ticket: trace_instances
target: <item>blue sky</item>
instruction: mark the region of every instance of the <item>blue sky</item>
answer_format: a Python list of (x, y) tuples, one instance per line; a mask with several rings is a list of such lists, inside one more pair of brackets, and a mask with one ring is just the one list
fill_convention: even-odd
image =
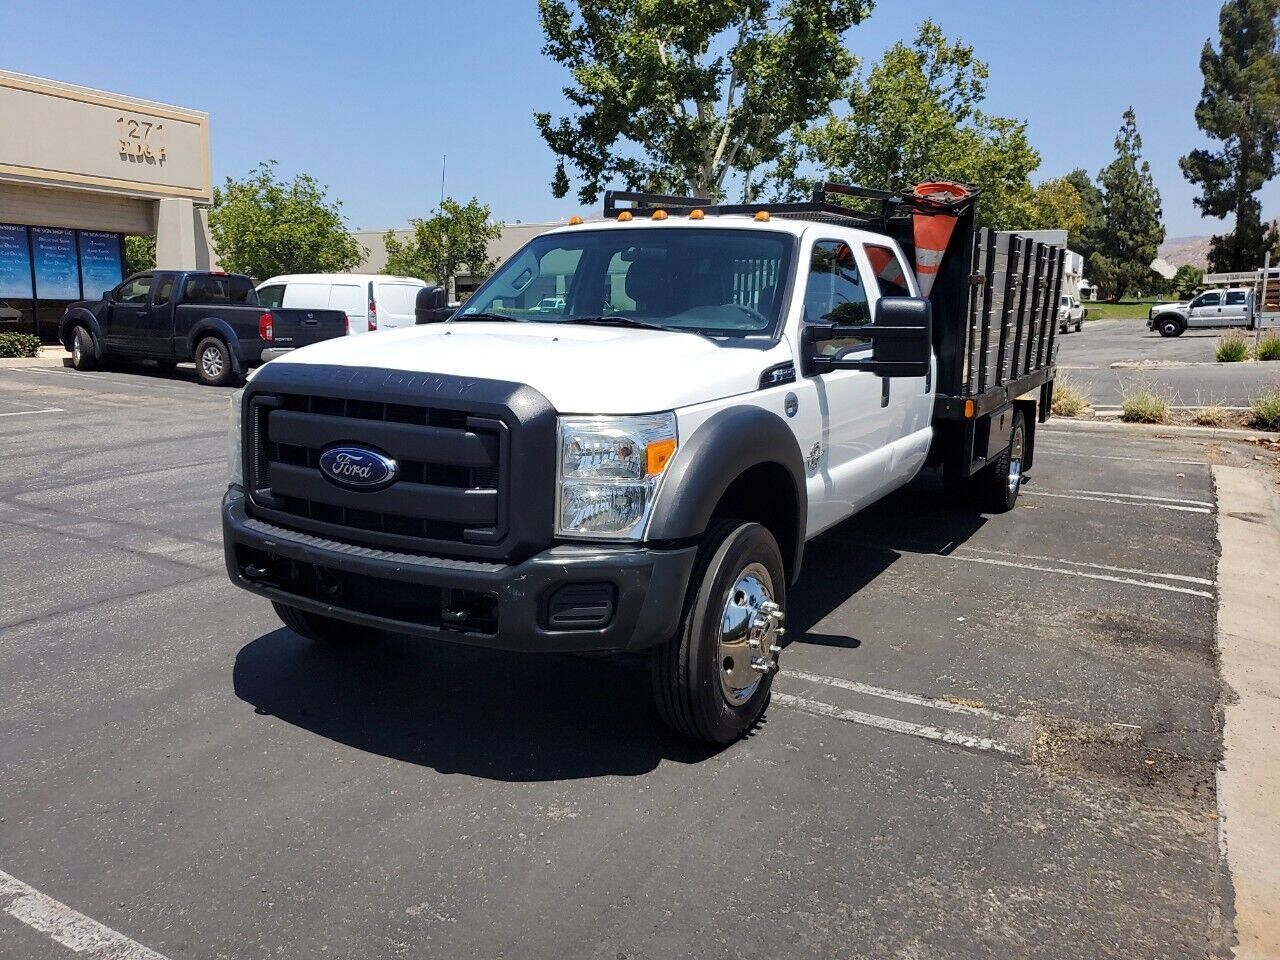
[[(535, 0), (498, 0), (470, 3), (311, 0), (305, 3), (235, 0), (211, 5), (135, 0), (121, 6), (95, 0), (5, 0), (0, 37), (0, 67), (205, 110), (211, 115), (214, 179), (241, 174), (263, 158), (275, 158), (284, 172), (310, 171), (342, 199), (351, 227), (386, 228), (426, 212), (439, 198), (442, 154), (448, 153), (448, 193), (462, 199), (477, 195), (503, 220), (547, 220), (579, 212), (572, 198), (557, 202), (548, 187), (554, 160), (532, 126), (533, 110), (560, 108), (564, 73), (542, 55)], [(1132, 103), (1159, 188), (1170, 237), (1211, 232), (1220, 224), (1201, 220), (1177, 165), (1178, 157), (1203, 142), (1192, 117), (1202, 84), (1197, 61), (1205, 38), (1216, 35), (1218, 0), (950, 0), (946, 3), (882, 0), (875, 14), (848, 34), (848, 47), (869, 62), (931, 15), (951, 37), (963, 37), (991, 65), (988, 111), (1025, 119), (1043, 161), (1037, 180), (1085, 167), (1093, 174), (1110, 159), (1121, 112)], [(1263, 195), (1266, 216), (1280, 215), (1280, 185), (1272, 184)]]

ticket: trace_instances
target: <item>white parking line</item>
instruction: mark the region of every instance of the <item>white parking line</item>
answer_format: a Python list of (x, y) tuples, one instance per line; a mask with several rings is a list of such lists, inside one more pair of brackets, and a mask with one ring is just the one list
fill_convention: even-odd
[(971, 706), (874, 686), (841, 678), (813, 674), (788, 668), (781, 671), (783, 676), (819, 683), (888, 700), (926, 707), (943, 711), (1009, 721), (1013, 718), (985, 708)]
[(963, 556), (957, 553), (937, 555), (960, 561), (1059, 574), (1180, 593), (1210, 599), (1215, 598), (1212, 592), (1152, 581), (1094, 573), (1084, 570), (1045, 566), (985, 557)]
[(970, 552), (993, 554), (999, 557), (1016, 557), (1023, 560), (1031, 560), (1063, 564), (1074, 567), (1084, 567), (1116, 573), (1124, 573), (1209, 586), (1214, 586), (1214, 580), (1179, 574), (1174, 574), (1068, 560), (1038, 555), (1031, 555), (966, 546), (959, 549)]
[(1206, 514), (1211, 513), (1211, 508), (1205, 507), (1147, 501), (1137, 501), (1129, 499), (1122, 499), (1116, 496), (1099, 496), (1065, 493), (1057, 493), (1024, 489), (1022, 495), (1057, 498), (1088, 502), (1099, 502), (1147, 507), (1193, 513)]
[(0, 413), (0, 417), (10, 417), (37, 414), (44, 414), (66, 412), (63, 408), (46, 408), (44, 409), (17, 411)]
[(7, 914), (65, 947), (92, 960), (168, 960), (164, 956), (134, 941), (128, 937), (86, 916), (0, 870), (0, 903)]
[(1179, 498), (1159, 497), (1109, 491), (1083, 490), (1069, 490), (1068, 493), (1110, 497), (1115, 497), (1160, 503), (1171, 503), (1212, 508), (1212, 503), (1204, 501)]
[(774, 691), (771, 696), (774, 703), (814, 715), (834, 719), (976, 750), (999, 753), (1022, 758), (1023, 752), (1012, 746), (992, 738), (978, 737), (943, 728), (909, 722), (834, 706), (825, 702)]
[[(1104, 455), (1081, 453), (1055, 449), (1048, 445), (1047, 438), (1037, 437), (1037, 453), (1044, 453), (1053, 456), (1061, 456), (1131, 462), (1154, 463), (1161, 463), (1190, 466), (1201, 466), (1206, 467), (1210, 466), (1202, 461), (1163, 458), (1156, 456), (1138, 457), (1115, 455)], [(1046, 444), (1042, 449), (1039, 444)]]

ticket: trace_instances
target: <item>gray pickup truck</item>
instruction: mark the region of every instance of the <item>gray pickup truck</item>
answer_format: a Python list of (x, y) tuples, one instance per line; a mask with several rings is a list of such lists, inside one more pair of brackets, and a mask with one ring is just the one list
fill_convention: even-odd
[(195, 361), (198, 378), (208, 385), (225, 386), (243, 377), (247, 369), (299, 347), (346, 335), (347, 315), (340, 310), (268, 309), (259, 304), (252, 280), (245, 275), (214, 272), (151, 271), (130, 276), (115, 288), (105, 291), (100, 300), (75, 302), (68, 307), (61, 322), (60, 339), (77, 370), (86, 370), (111, 359), (145, 359), (169, 368), (182, 361)]
[(1255, 294), (1252, 288), (1232, 288), (1223, 290), (1211, 290), (1200, 294), (1189, 302), (1155, 304), (1149, 312), (1148, 328), (1165, 337), (1180, 337), (1188, 328), (1203, 328), (1254, 327)]

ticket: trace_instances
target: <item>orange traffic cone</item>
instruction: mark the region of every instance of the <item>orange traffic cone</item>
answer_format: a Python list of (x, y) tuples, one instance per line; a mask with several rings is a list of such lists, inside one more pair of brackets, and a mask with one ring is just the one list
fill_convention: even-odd
[(972, 196), (972, 190), (960, 184), (944, 181), (931, 181), (918, 184), (911, 193), (922, 202), (917, 204), (913, 219), (916, 265), (916, 272), (923, 297), (929, 296), (956, 223), (957, 215), (953, 209)]
[(868, 258), (877, 278), (905, 289), (909, 289), (900, 261), (888, 248), (877, 246), (868, 246), (866, 250)]

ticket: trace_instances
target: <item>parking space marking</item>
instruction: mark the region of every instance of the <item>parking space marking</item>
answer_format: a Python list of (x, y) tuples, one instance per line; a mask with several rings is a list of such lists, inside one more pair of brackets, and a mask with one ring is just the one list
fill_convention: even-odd
[(0, 417), (9, 417), (39, 414), (46, 414), (66, 412), (63, 408), (43, 408), (45, 409), (27, 410), (7, 412), (0, 413)]
[(1096, 496), (1073, 493), (1061, 493), (1033, 490), (1023, 490), (1022, 495), (1057, 498), (1088, 502), (1100, 502), (1118, 504), (1137, 507), (1146, 507), (1202, 514), (1207, 514), (1211, 513), (1211, 508), (1206, 506), (1194, 506), (1171, 503), (1155, 502), (1147, 500), (1122, 499), (1118, 496)]
[(1180, 593), (1212, 600), (1215, 595), (1211, 592), (1167, 583), (1116, 576), (1063, 567), (1052, 567), (987, 557), (964, 556), (957, 553), (936, 555), (960, 561), (1021, 569), (1033, 571), (1059, 574)]
[(0, 903), (7, 914), (65, 947), (92, 960), (168, 960), (164, 956), (33, 888), (4, 871), (0, 871)]
[(1212, 503), (1205, 501), (1153, 496), (1107, 491), (1085, 490), (1068, 490), (1069, 493), (1108, 497), (1114, 497), (1164, 503), (1171, 503), (1212, 508)]
[(965, 546), (960, 548), (965, 551), (992, 554), (1002, 557), (1014, 556), (1020, 559), (1056, 563), (1076, 567), (1084, 567), (1116, 573), (1125, 573), (1160, 579), (1172, 580), (1214, 587), (1214, 581), (1210, 579), (1178, 574), (1174, 574), (1068, 560), (1040, 555), (1030, 555)]
[(973, 736), (953, 730), (886, 717), (840, 707), (818, 700), (774, 691), (771, 695), (772, 702), (816, 716), (833, 719), (975, 750), (998, 753), (1022, 759), (1025, 755), (1023, 750), (993, 738)]
[(879, 698), (955, 713), (986, 717), (992, 719), (1011, 721), (1015, 719), (990, 709), (936, 699), (880, 687), (836, 677), (822, 676), (788, 668), (781, 671), (783, 676), (827, 685)]
[[(1037, 453), (1044, 453), (1054, 456), (1060, 456), (1097, 459), (1116, 461), (1150, 463), (1154, 462), (1179, 465), (1209, 467), (1207, 463), (1195, 460), (1173, 459), (1162, 458), (1157, 456), (1137, 457), (1114, 455), (1103, 455), (1083, 453), (1054, 449), (1050, 445), (1042, 449), (1037, 448)], [(1044, 438), (1039, 438), (1038, 443), (1044, 442)]]

